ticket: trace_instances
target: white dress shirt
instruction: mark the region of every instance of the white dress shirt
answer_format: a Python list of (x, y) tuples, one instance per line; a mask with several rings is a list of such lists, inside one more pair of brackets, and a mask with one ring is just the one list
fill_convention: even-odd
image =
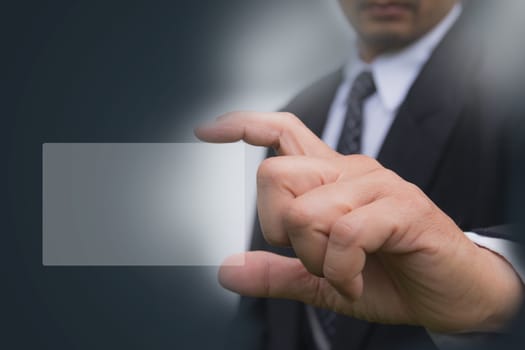
[[(461, 4), (457, 3), (451, 10), (445, 18), (427, 34), (409, 46), (397, 52), (380, 55), (368, 64), (361, 60), (355, 49), (344, 69), (344, 80), (338, 88), (330, 109), (322, 137), (323, 141), (335, 150), (344, 124), (347, 106), (346, 100), (355, 79), (362, 71), (371, 71), (376, 87), (376, 92), (366, 99), (363, 106), (363, 121), (361, 139), (361, 150), (364, 155), (376, 158), (393, 121), (400, 107), (421, 70), (432, 54), (434, 50), (459, 17), (462, 10)], [(517, 265), (517, 260), (512, 254), (512, 244), (506, 240), (481, 236), (471, 232), (466, 232), (467, 237), (477, 244), (501, 255), (510, 262), (523, 280), (524, 270)], [(315, 342), (320, 350), (329, 350), (330, 347), (312, 307), (307, 307), (307, 313)], [(428, 332), (437, 347), (469, 341), (469, 338), (452, 335), (445, 335)]]
[(363, 126), (361, 138), (361, 147), (362, 153), (371, 157), (377, 157), (379, 150), (396, 115), (399, 108), (405, 99), (410, 89), (425, 63), (427, 62), (435, 48), (455, 22), (461, 13), (461, 5), (457, 4), (443, 20), (431, 31), (410, 46), (398, 52), (385, 54), (378, 57), (370, 64), (363, 62), (358, 56), (357, 50), (353, 51), (344, 71), (344, 79), (338, 89), (330, 110), (322, 137), (323, 141), (335, 149), (339, 139), (345, 118), (347, 106), (346, 101), (355, 78), (362, 72), (367, 70), (372, 73), (377, 91), (365, 100), (363, 108)]

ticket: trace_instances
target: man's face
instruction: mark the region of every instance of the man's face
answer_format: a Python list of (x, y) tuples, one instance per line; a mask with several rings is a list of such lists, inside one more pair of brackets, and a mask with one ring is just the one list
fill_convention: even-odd
[(380, 51), (386, 51), (398, 49), (407, 45), (424, 35), (445, 17), (457, 0), (339, 0), (347, 18), (355, 29), (362, 44)]

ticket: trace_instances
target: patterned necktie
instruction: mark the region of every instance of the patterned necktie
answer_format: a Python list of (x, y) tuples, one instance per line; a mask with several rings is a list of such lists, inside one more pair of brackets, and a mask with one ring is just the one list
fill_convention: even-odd
[[(341, 133), (337, 148), (338, 152), (344, 155), (361, 153), (361, 135), (363, 128), (363, 107), (364, 101), (376, 91), (376, 87), (374, 83), (372, 74), (368, 71), (364, 71), (357, 76), (353, 84), (349, 95), (347, 99), (347, 110), (344, 124)], [(330, 310), (315, 308), (315, 312), (328, 342), (331, 343), (336, 333), (336, 313)]]
[(376, 91), (376, 87), (374, 83), (372, 74), (368, 71), (364, 71), (358, 75), (354, 81), (353, 85), (347, 100), (347, 110), (345, 120), (337, 148), (338, 152), (345, 155), (360, 153), (361, 151), (361, 136), (363, 129), (363, 107), (364, 101)]

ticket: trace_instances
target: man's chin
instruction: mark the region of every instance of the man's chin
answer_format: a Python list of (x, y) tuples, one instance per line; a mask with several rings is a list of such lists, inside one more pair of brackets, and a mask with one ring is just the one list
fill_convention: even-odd
[(384, 53), (385, 52), (392, 52), (397, 51), (409, 45), (414, 42), (415, 38), (412, 36), (407, 35), (402, 33), (390, 31), (383, 31), (381, 32), (369, 33), (365, 35), (362, 35), (362, 37), (368, 47), (373, 47), (377, 51)]

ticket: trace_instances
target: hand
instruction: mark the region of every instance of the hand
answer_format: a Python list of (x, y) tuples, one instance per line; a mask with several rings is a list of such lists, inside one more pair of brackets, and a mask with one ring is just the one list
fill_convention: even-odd
[[(220, 282), (228, 289), (250, 296), (293, 299), (373, 322), (421, 325), (431, 330), (445, 332), (478, 331), (493, 331), (501, 328), (512, 316), (521, 301), (521, 282), (510, 265), (501, 257), (472, 243), (449, 217), (442, 212), (421, 190), (370, 158), (358, 155), (343, 156), (335, 152), (315, 136), (293, 115), (282, 113), (267, 114), (250, 112), (237, 112), (220, 117), (215, 123), (198, 128), (195, 134), (203, 140), (211, 142), (232, 142), (243, 140), (254, 145), (274, 147), (280, 157), (269, 158), (263, 162), (258, 171), (258, 210), (262, 229), (267, 241), (275, 245), (292, 246), (298, 259), (287, 258), (266, 252), (244, 252), (245, 265), (241, 267), (222, 267), (219, 276)], [(232, 256), (226, 266), (242, 256)]]

